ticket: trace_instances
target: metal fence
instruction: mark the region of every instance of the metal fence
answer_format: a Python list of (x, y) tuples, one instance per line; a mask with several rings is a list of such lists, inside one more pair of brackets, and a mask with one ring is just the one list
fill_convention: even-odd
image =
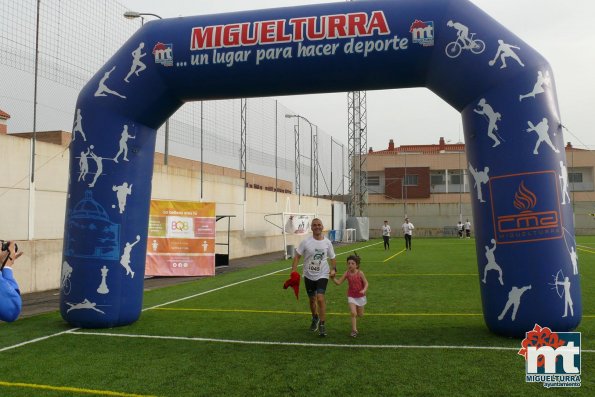
[[(0, 45), (4, 51), (0, 64), (0, 108), (12, 116), (8, 123), (9, 132), (22, 132), (60, 130), (71, 131), (77, 96), (84, 85), (141, 25), (141, 20), (128, 20), (123, 17), (126, 7), (113, 0), (91, 1), (61, 0), (0, 0), (0, 12), (2, 16), (0, 27)], [(312, 120), (313, 128), (302, 121), (298, 126), (298, 118), (285, 118), (286, 114), (299, 114), (299, 110), (289, 109), (273, 98), (247, 99), (246, 114), (246, 171), (293, 182), (295, 193), (307, 195), (335, 195), (347, 193), (347, 146), (315, 126), (317, 120)], [(168, 146), (165, 145), (165, 127), (161, 127), (158, 132), (157, 151), (176, 156), (241, 170), (241, 137), (242, 119), (240, 99), (187, 103), (169, 119)]]

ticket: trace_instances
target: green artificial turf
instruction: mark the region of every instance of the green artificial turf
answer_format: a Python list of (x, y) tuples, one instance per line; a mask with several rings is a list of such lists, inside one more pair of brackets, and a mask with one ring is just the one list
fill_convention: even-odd
[(401, 252), (401, 241), (394, 238), (391, 251), (384, 251), (380, 239), (337, 248), (339, 270), (345, 270), (345, 257), (355, 249), (362, 258), (362, 267), (370, 284), (365, 316), (358, 321), (359, 337), (351, 338), (345, 284), (338, 287), (330, 283), (327, 291), (328, 313), (326, 339), (309, 331), (310, 316), (303, 284), (299, 300), (281, 286), (288, 277), (291, 261), (287, 260), (146, 292), (141, 319), (130, 326), (95, 330), (72, 330), (55, 312), (1, 325), (0, 350), (0, 396), (332, 396), (595, 396), (595, 286), (595, 237), (578, 237), (579, 259), (583, 297), (583, 320), (578, 329), (582, 336), (582, 358), (582, 387), (575, 389), (546, 389), (540, 384), (525, 383), (525, 361), (517, 354), (521, 340), (501, 337), (490, 332), (483, 322), (474, 239), (414, 239), (412, 253)]

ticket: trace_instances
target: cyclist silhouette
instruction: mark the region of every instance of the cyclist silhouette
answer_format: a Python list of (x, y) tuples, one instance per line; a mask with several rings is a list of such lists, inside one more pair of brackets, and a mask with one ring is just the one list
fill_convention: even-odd
[(459, 56), (463, 50), (470, 50), (474, 54), (481, 54), (485, 49), (485, 43), (481, 40), (473, 38), (474, 33), (470, 34), (467, 26), (459, 22), (454, 22), (450, 19), (446, 25), (457, 30), (457, 40), (450, 43), (446, 46), (445, 51), (446, 55), (451, 58), (455, 58)]

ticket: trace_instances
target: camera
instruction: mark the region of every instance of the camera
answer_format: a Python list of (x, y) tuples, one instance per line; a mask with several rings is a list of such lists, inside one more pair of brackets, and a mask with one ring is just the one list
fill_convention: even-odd
[[(1, 251), (4, 252), (4, 251), (8, 251), (9, 247), (10, 241), (0, 240), (1, 246)], [(14, 244), (15, 252), (18, 252), (18, 246), (15, 242)]]

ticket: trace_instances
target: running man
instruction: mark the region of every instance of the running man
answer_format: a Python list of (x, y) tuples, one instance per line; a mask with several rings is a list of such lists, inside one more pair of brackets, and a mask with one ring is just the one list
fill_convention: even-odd
[(293, 259), (291, 272), (296, 272), (301, 256), (304, 256), (303, 276), (306, 289), (309, 298), (309, 302), (312, 318), (310, 329), (312, 332), (319, 331), (319, 336), (324, 337), (327, 335), (325, 326), (326, 316), (326, 305), (325, 294), (329, 278), (336, 276), (336, 256), (331, 241), (326, 238), (323, 234), (323, 225), (320, 219), (314, 218), (311, 224), (311, 228), (313, 235), (302, 241), (297, 248)]
[(142, 53), (142, 49), (144, 48), (144, 42), (141, 42), (138, 47), (131, 53), (133, 60), (130, 71), (124, 79), (125, 82), (129, 83), (129, 78), (132, 74), (136, 74), (136, 76), (139, 76), (139, 73), (146, 69), (146, 66), (141, 60), (142, 57), (146, 56), (146, 53)]
[(464, 225), (464, 227), (466, 238), (470, 238), (471, 236), (471, 224), (469, 220), (470, 219), (467, 219)]
[(384, 250), (388, 250), (390, 247), (390, 236), (391, 230), (390, 225), (389, 225), (387, 220), (385, 220), (383, 225), (382, 228), (382, 234), (384, 246)]
[(407, 218), (406, 216), (405, 221), (402, 225), (402, 229), (405, 241), (406, 246), (406, 250), (407, 250), (411, 251), (411, 247), (412, 235), (414, 229), (415, 229), (414, 225), (410, 222), (408, 216)]
[(497, 136), (494, 132), (498, 130), (497, 124), (496, 123), (501, 120), (501, 115), (499, 112), (495, 112), (493, 108), (488, 104), (484, 98), (481, 98), (478, 103), (479, 109), (472, 109), (475, 113), (486, 116), (488, 120), (488, 127), (487, 134), (494, 142), (492, 147), (496, 147), (501, 143)]

